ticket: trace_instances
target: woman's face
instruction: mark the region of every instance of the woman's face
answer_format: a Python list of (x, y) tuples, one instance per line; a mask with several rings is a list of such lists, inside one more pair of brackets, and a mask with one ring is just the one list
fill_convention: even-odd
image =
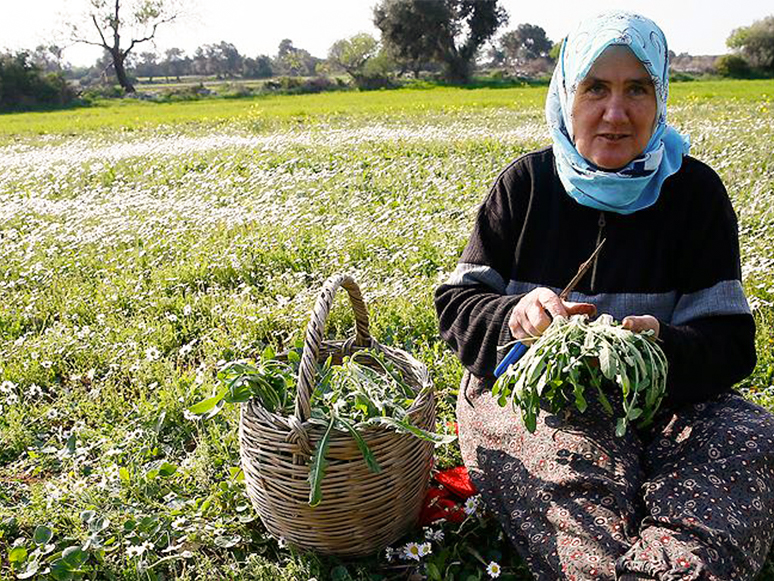
[(627, 47), (615, 45), (608, 48), (599, 56), (578, 88), (572, 110), (573, 129), (576, 149), (585, 158), (603, 169), (612, 170), (622, 168), (643, 152), (651, 137), (657, 111), (655, 91), (651, 78), (642, 64)]

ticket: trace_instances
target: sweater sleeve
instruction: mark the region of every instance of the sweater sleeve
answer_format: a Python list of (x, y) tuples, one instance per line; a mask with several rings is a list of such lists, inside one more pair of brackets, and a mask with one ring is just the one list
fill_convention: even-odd
[(669, 363), (667, 402), (676, 406), (702, 401), (728, 389), (752, 372), (756, 363), (755, 340), (755, 324), (742, 287), (737, 221), (733, 208), (720, 178), (709, 167), (701, 165), (707, 179), (702, 181), (701, 202), (684, 228), (685, 238), (678, 250), (679, 256), (676, 266), (680, 269), (677, 279), (681, 281), (678, 291), (678, 300), (670, 322), (661, 321), (660, 339)]
[(497, 346), (511, 339), (508, 323), (510, 312), (523, 295), (507, 295), (507, 287), (513, 267), (514, 253), (523, 220), (525, 200), (529, 193), (528, 177), (518, 178), (512, 166), (499, 176), (477, 214), (472, 233), (455, 270), (446, 282), (438, 287), (435, 294), (435, 305), (438, 317), (441, 337), (447, 342), (465, 367), (473, 374), (480, 377), (492, 376), (497, 360)]

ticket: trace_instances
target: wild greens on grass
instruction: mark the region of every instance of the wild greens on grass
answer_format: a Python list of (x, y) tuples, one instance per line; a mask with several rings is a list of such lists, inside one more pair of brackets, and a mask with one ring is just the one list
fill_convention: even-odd
[[(400, 373), (378, 349), (363, 349), (342, 358), (341, 364), (333, 364), (331, 356), (318, 369), (317, 380), (310, 397), (311, 416), (309, 422), (326, 427), (323, 436), (318, 440), (310, 462), (310, 506), (316, 506), (322, 499), (321, 483), (327, 467), (326, 455), (333, 430), (347, 431), (355, 441), (368, 468), (374, 473), (379, 473), (381, 468), (360, 431), (370, 426), (383, 425), (399, 433), (406, 433), (438, 445), (453, 441), (455, 437), (428, 432), (412, 424), (408, 411), (419, 394), (405, 382)], [(218, 374), (221, 387), (215, 395), (191, 407), (189, 411), (211, 417), (217, 414), (225, 403), (243, 403), (255, 398), (266, 411), (280, 415), (292, 414), (297, 391), (297, 381), (300, 356), (297, 350), (290, 350), (285, 357), (278, 358), (271, 348), (267, 348), (258, 363), (233, 362), (226, 365)]]
[(613, 397), (614, 401), (622, 401), (622, 414), (616, 421), (616, 435), (623, 436), (631, 422), (639, 420), (639, 426), (644, 427), (650, 423), (664, 396), (668, 366), (664, 353), (654, 340), (652, 331), (637, 333), (621, 328), (609, 315), (603, 315), (591, 323), (586, 316), (578, 315), (568, 318), (556, 317), (550, 326), (517, 363), (511, 366), (495, 383), (492, 393), (504, 407), (510, 398), (513, 407), (519, 409), (526, 428), (531, 432), (535, 431), (541, 403), (546, 403), (553, 414), (557, 413), (571, 403), (582, 413), (588, 408), (586, 388), (593, 388), (604, 410), (611, 416), (616, 413), (608, 397), (611, 389), (620, 388), (621, 397)]

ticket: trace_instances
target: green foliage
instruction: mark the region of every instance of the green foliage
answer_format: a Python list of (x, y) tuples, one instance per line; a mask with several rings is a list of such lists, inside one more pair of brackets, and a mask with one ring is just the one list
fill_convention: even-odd
[(553, 44), (547, 36), (545, 31), (542, 27), (522, 22), (516, 29), (506, 32), (499, 40), (503, 50), (506, 64), (513, 67), (525, 64), (529, 61), (548, 58), (553, 50)]
[[(382, 34), (382, 41), (389, 52), (398, 60), (413, 68), (423, 61), (435, 61), (444, 66), (444, 79), (456, 83), (464, 83), (469, 80), (472, 61), (477, 51), (508, 19), (507, 13), (499, 4), (498, 0), (445, 0), (434, 2), (422, 0), (384, 0), (374, 8), (374, 23)], [(464, 29), (467, 35), (460, 38)]]
[(328, 61), (334, 66), (346, 71), (353, 79), (357, 83), (359, 79), (365, 77), (367, 64), (376, 57), (379, 49), (378, 42), (370, 35), (366, 33), (361, 33), (348, 38), (336, 41), (330, 48), (328, 54)]
[(750, 26), (734, 29), (727, 40), (727, 47), (740, 50), (750, 63), (769, 73), (774, 73), (774, 15), (755, 21)]
[[(310, 464), (310, 506), (316, 506), (322, 499), (321, 485), (327, 465), (326, 454), (333, 429), (349, 433), (355, 441), (366, 464), (372, 472), (377, 473), (381, 470), (372, 452), (359, 431), (373, 425), (385, 425), (392, 429), (439, 445), (453, 442), (456, 437), (431, 433), (412, 425), (407, 413), (418, 394), (406, 383), (400, 373), (379, 350), (358, 350), (343, 359), (340, 365), (333, 365), (331, 357), (318, 370), (310, 396), (311, 421), (327, 426), (323, 435), (317, 442)], [(190, 407), (189, 412), (212, 418), (220, 412), (224, 403), (244, 403), (253, 398), (267, 411), (286, 416), (292, 414), (298, 387), (296, 382), (299, 372), (301, 343), (279, 360), (272, 349), (267, 347), (258, 365), (233, 361), (217, 374), (222, 386), (216, 394)]]
[(752, 72), (748, 63), (742, 56), (734, 54), (726, 54), (718, 57), (714, 63), (714, 67), (717, 73), (723, 77), (738, 78), (742, 78), (749, 77)]
[(561, 51), (562, 47), (567, 37), (558, 42), (553, 44), (550, 51), (548, 56), (552, 61), (556, 62), (560, 59)]
[[(604, 410), (611, 416), (615, 414), (608, 397), (621, 402), (623, 415), (617, 419), (616, 433), (619, 437), (624, 435), (629, 424), (639, 419), (637, 427), (644, 427), (651, 422), (665, 394), (668, 363), (664, 353), (652, 338), (652, 332), (633, 333), (615, 324), (610, 316), (604, 314), (591, 323), (586, 316), (556, 317), (548, 328), (517, 363), (511, 365), (495, 384), (492, 393), (502, 407), (510, 401), (514, 408), (520, 410), (527, 431), (535, 432), (537, 417), (543, 404), (555, 415), (572, 402), (581, 414), (588, 408), (586, 389), (593, 387)], [(610, 393), (610, 389), (617, 386), (619, 393)]]
[(45, 73), (36, 65), (32, 63), (27, 52), (22, 51), (15, 54), (7, 53), (0, 53), (0, 111), (31, 109), (43, 107), (62, 106), (72, 104), (75, 99), (75, 93), (65, 80), (60, 73), (49, 72)]
[(319, 60), (311, 55), (307, 50), (295, 47), (290, 39), (283, 39), (279, 44), (276, 58), (274, 62), (273, 69), (276, 74), (298, 76), (309, 76), (315, 74), (315, 70)]

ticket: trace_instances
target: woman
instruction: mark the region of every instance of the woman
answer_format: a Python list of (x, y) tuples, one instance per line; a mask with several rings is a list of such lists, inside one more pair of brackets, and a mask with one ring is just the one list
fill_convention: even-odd
[[(730, 388), (755, 368), (754, 322), (742, 289), (736, 218), (723, 184), (712, 169), (687, 155), (689, 141), (666, 124), (668, 81), (667, 43), (661, 30), (649, 19), (623, 12), (609, 12), (583, 22), (566, 40), (549, 89), (546, 110), (553, 146), (519, 158), (500, 174), (478, 214), (472, 235), (455, 272), (435, 293), (441, 333), (466, 367), (457, 407), (462, 454), (473, 481), (538, 580), (573, 579), (752, 579), (764, 563), (771, 543), (774, 515), (774, 424), (771, 414), (732, 393)], [(594, 405), (566, 420), (542, 411), (535, 434), (528, 433), (511, 406), (501, 407), (490, 396), (498, 345), (541, 335), (554, 315), (608, 313), (632, 331), (654, 330), (669, 360), (667, 398), (655, 426), (616, 438), (612, 421)], [(603, 237), (607, 241), (588, 275), (565, 302), (556, 296)]]

